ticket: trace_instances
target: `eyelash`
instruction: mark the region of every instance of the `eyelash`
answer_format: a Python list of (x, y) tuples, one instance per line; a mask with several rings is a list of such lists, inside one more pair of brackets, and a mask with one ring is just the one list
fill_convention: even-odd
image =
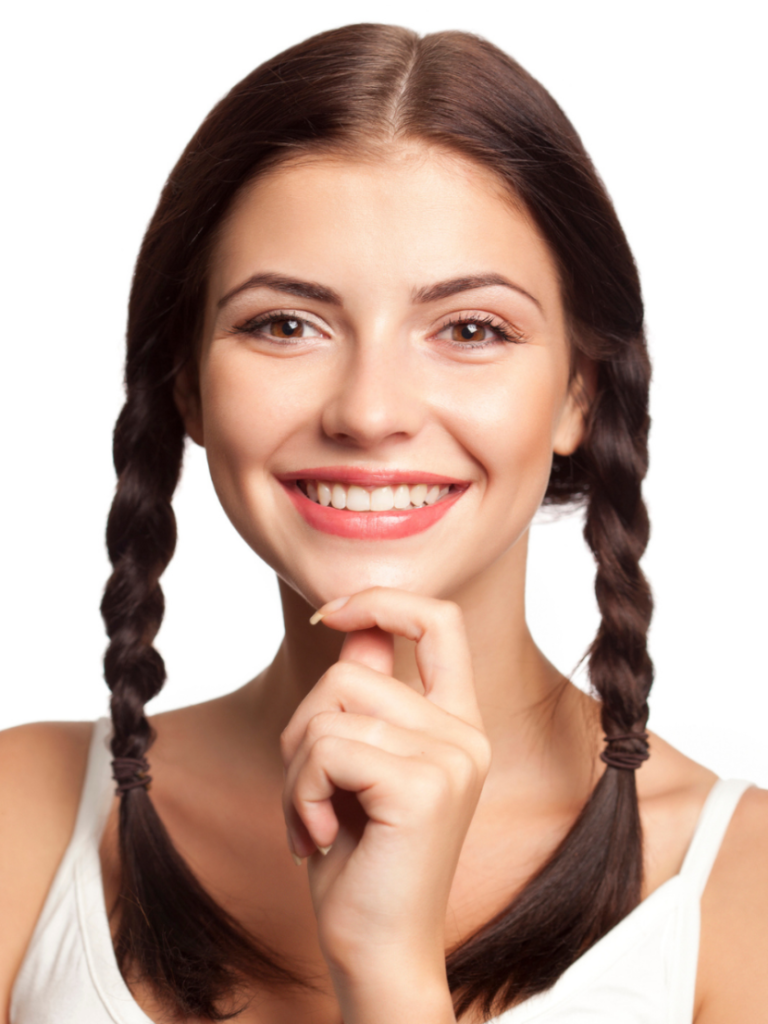
[[(460, 317), (455, 319), (448, 319), (439, 329), (438, 334), (448, 328), (473, 324), (489, 328), (502, 339), (502, 343), (520, 344), (526, 340), (521, 332), (506, 321), (487, 315), (481, 316)], [(485, 348), (498, 343), (495, 338), (480, 342), (464, 341), (451, 341), (450, 344), (460, 349), (475, 348)]]
[[(445, 320), (436, 333), (441, 333), (450, 327), (458, 327), (473, 324), (489, 328), (499, 337), (504, 344), (516, 344), (523, 343), (525, 339), (521, 332), (506, 321), (488, 315), (484, 316), (461, 317)], [(254, 318), (241, 325), (234, 327), (233, 333), (252, 335), (257, 335), (263, 327), (286, 320), (293, 320), (320, 330), (317, 326), (308, 320), (286, 311), (275, 311)], [(467, 341), (449, 341), (450, 345), (459, 349), (482, 349), (500, 342), (496, 339), (490, 339), (479, 342)], [(296, 344), (306, 339), (300, 337), (295, 339), (269, 339), (284, 345)]]
[[(261, 328), (273, 323), (290, 320), (313, 327), (317, 330), (321, 329), (310, 321), (287, 311), (278, 311), (280, 310), (258, 316), (244, 323), (233, 328), (233, 333), (252, 335), (258, 335)], [(299, 337), (295, 339), (279, 339), (273, 338), (269, 340), (277, 341), (282, 345), (295, 344), (307, 339)]]

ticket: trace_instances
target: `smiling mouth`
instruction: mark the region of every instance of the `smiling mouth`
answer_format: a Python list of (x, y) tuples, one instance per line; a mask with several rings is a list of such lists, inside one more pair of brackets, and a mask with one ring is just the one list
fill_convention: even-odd
[(280, 482), (292, 504), (308, 526), (323, 533), (345, 538), (369, 541), (396, 540), (424, 532), (442, 519), (471, 486), (469, 481), (453, 480), (428, 473), (363, 470), (356, 467), (317, 467), (314, 471), (299, 472), (281, 477)]
[(404, 483), (387, 486), (368, 487), (329, 480), (297, 479), (296, 486), (309, 500), (320, 506), (355, 512), (380, 512), (407, 511), (437, 504), (458, 489), (456, 485), (424, 483), (408, 484)]

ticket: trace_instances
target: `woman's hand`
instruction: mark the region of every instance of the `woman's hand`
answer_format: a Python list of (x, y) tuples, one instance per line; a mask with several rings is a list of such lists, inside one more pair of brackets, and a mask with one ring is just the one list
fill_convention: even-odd
[[(286, 773), (284, 804), (290, 846), (297, 855), (309, 858), (309, 876), (320, 940), (347, 1022), (389, 1020), (418, 1019), (422, 992), (433, 1001), (430, 1022), (454, 1020), (446, 982), (444, 937), (447, 902), (458, 859), (490, 762), (490, 746), (484, 734), (475, 695), (470, 657), (460, 609), (454, 604), (391, 589), (373, 588), (351, 597), (342, 607), (322, 612), (325, 625), (348, 633), (338, 662), (328, 670), (296, 710), (281, 739)], [(390, 633), (413, 639), (425, 696), (393, 677), (393, 643)]]

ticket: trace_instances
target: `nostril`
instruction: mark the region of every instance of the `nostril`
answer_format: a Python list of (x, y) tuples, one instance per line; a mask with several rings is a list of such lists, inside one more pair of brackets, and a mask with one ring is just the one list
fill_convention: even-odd
[(324, 406), (321, 423), (323, 432), (336, 443), (348, 447), (354, 446), (367, 449), (386, 441), (400, 441), (414, 437), (421, 427), (423, 420), (423, 404), (404, 392), (401, 372), (400, 386), (387, 375), (387, 380), (378, 379), (374, 386), (370, 386), (370, 376), (366, 385), (357, 379), (347, 380), (346, 385)]

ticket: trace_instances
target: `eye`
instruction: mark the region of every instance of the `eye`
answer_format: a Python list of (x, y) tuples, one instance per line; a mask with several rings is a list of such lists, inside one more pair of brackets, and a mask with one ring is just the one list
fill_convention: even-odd
[(471, 342), (486, 341), (491, 332), (486, 325), (475, 322), (460, 322), (452, 325), (451, 332), (451, 339), (458, 342), (470, 341)]
[(265, 338), (276, 341), (288, 342), (321, 336), (320, 329), (308, 321), (293, 314), (282, 311), (276, 311), (258, 316), (234, 328), (234, 332)]
[(268, 332), (270, 336), (282, 339), (297, 337), (302, 337), (304, 334), (305, 322), (294, 318), (286, 318), (288, 319), (273, 320), (268, 322)]
[(461, 348), (480, 348), (507, 342), (522, 342), (524, 338), (517, 329), (505, 321), (489, 316), (478, 316), (476, 317), (464, 317), (448, 321), (438, 332), (438, 336)]

